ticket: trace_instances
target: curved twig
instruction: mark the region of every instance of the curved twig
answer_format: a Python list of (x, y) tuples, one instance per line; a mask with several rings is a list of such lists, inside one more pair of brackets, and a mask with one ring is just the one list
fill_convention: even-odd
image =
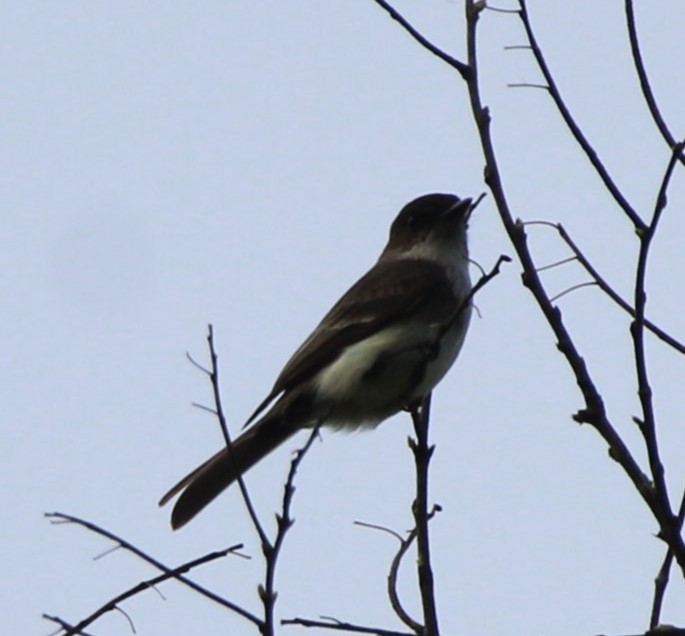
[(417, 634), (423, 632), (423, 627), (419, 622), (412, 618), (402, 604), (398, 594), (397, 585), (400, 565), (409, 548), (416, 538), (416, 528), (412, 529), (406, 537), (403, 537), (398, 533), (388, 528), (379, 525), (356, 521), (355, 524), (360, 526), (385, 532), (396, 538), (400, 545), (392, 560), (387, 579), (387, 590), (390, 602), (394, 612), (403, 623)]
[(397, 10), (384, 0), (373, 0), (377, 4), (387, 12), (393, 20), (397, 21), (407, 32), (413, 38), (422, 46), (453, 68), (459, 72), (463, 79), (468, 79), (470, 71), (467, 65), (446, 53), (432, 43), (415, 29)]
[[(646, 446), (657, 506), (660, 517), (660, 532), (675, 552), (683, 542), (677, 520), (672, 511), (665, 478), (665, 471), (660, 455), (656, 433), (656, 422), (653, 401), (653, 395), (648, 375), (644, 343), (646, 297), (645, 282), (649, 251), (664, 209), (667, 204), (666, 194), (678, 157), (684, 146), (682, 141), (674, 147), (673, 151), (660, 186), (651, 221), (645, 230), (639, 234), (640, 246), (635, 278), (635, 317), (630, 329), (634, 345), (635, 366), (638, 384), (638, 393), (642, 410), (642, 417), (638, 422)], [(682, 569), (685, 574), (685, 564), (679, 559)]]
[(519, 0), (520, 9), (519, 13), (533, 54), (547, 85), (547, 90), (550, 95), (567, 127), (582, 149), (607, 189), (622, 210), (631, 220), (636, 229), (643, 229), (645, 224), (616, 184), (585, 135), (576, 122), (563, 99), (536, 39), (528, 14), (526, 0)]
[[(676, 140), (665, 121), (657, 104), (645, 67), (640, 48), (636, 25), (633, 0), (625, 0), (624, 7), (625, 5), (626, 22), (629, 38), (632, 56), (643, 96), (653, 120), (656, 126), (672, 152), (675, 152)], [(681, 149), (677, 154), (677, 159), (685, 166), (685, 157)]]

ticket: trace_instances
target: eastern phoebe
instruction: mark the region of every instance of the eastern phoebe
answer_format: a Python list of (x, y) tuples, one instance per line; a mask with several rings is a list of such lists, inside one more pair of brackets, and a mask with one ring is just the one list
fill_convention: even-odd
[(248, 420), (249, 425), (273, 402), (268, 411), (233, 442), (231, 449), (223, 448), (170, 489), (159, 502), (163, 505), (180, 492), (171, 516), (171, 525), (175, 529), (182, 527), (241, 475), (299, 430), (321, 424), (345, 430), (374, 426), (428, 394), (442, 378), (457, 358), (467, 330), (471, 309), (468, 297), (471, 288), (466, 233), (472, 201), (449, 194), (428, 194), (405, 205), (392, 224), (388, 242), (375, 265), (343, 295), (285, 365), (270, 392)]

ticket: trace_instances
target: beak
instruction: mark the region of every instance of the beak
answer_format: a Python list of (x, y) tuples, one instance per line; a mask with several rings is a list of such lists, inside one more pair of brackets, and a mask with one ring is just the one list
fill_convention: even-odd
[(472, 198), (466, 198), (458, 201), (444, 212), (444, 216), (451, 219), (455, 219), (461, 215), (465, 221), (468, 221), (472, 210)]

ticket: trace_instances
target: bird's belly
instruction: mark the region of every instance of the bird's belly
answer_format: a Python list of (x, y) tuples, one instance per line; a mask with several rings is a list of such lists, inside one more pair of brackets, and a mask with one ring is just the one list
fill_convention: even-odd
[(331, 364), (320, 373), (315, 382), (317, 397), (327, 404), (326, 425), (347, 429), (374, 426), (403, 409), (413, 401), (431, 391), (452, 365), (461, 347), (468, 318), (466, 314), (463, 321), (458, 320), (453, 328), (445, 334), (439, 334), (439, 328), (428, 328), (424, 325), (414, 327), (406, 324), (386, 329), (348, 348)]

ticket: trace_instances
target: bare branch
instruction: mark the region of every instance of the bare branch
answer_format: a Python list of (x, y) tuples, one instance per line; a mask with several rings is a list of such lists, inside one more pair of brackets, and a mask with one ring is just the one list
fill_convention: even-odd
[(520, 82), (516, 83), (507, 83), (507, 88), (528, 88), (539, 89), (549, 91), (549, 86), (545, 84), (534, 83), (526, 82)]
[(563, 99), (536, 39), (528, 14), (526, 0), (519, 0), (520, 11), (519, 15), (523, 23), (533, 54), (547, 85), (547, 89), (569, 130), (580, 146), (595, 169), (605, 186), (624, 213), (630, 218), (636, 229), (644, 228), (644, 223), (614, 181), (585, 135), (576, 122)]
[[(44, 514), (51, 522), (64, 523), (73, 523), (85, 528), (116, 543), (142, 560), (148, 563), (169, 576), (169, 578), (173, 578), (202, 595), (220, 605), (236, 613), (256, 625), (260, 625), (260, 619), (238, 605), (220, 596), (182, 575), (176, 573), (170, 568), (124, 539), (113, 533), (102, 528), (91, 522), (73, 516), (58, 512)], [(239, 549), (243, 545), (236, 545), (227, 550), (232, 551)]]
[(463, 79), (468, 79), (470, 71), (468, 66), (443, 51), (433, 44), (416, 30), (406, 19), (385, 0), (372, 0), (389, 14), (391, 18), (399, 23), (411, 37), (417, 41), (420, 45), (445, 62), (450, 66), (459, 72)]
[(131, 629), (132, 633), (136, 633), (135, 625), (130, 615), (124, 610), (120, 607), (116, 606), (114, 606), (114, 610), (122, 614), (127, 621)]
[(645, 67), (640, 48), (635, 19), (633, 0), (625, 0), (626, 23), (630, 42), (632, 56), (642, 92), (644, 98), (653, 120), (656, 126), (672, 152), (677, 155), (677, 159), (685, 166), (685, 157), (681, 148), (678, 152), (675, 148), (677, 144), (676, 140), (665, 121), (657, 104)]
[[(650, 630), (654, 630), (660, 625), (660, 618), (664, 595), (669, 581), (670, 571), (673, 559), (673, 550), (669, 547), (666, 552), (664, 560), (654, 581), (655, 585), (654, 595), (650, 617)], [(684, 489), (681, 499), (678, 515), (678, 527), (682, 529), (685, 518), (685, 491)]]
[[(535, 223), (548, 225), (556, 229), (563, 240), (573, 252), (576, 258), (581, 265), (590, 275), (598, 286), (606, 295), (631, 316), (635, 318), (635, 311), (633, 307), (620, 296), (599, 272), (593, 266), (562, 225), (558, 224), (540, 221)], [(664, 342), (681, 353), (685, 354), (685, 346), (660, 328), (652, 322), (645, 318), (644, 323), (645, 327), (653, 333)]]
[(281, 625), (297, 625), (305, 627), (315, 627), (338, 631), (345, 631), (354, 633), (371, 634), (377, 636), (415, 636), (415, 633), (402, 632), (358, 625), (340, 621), (334, 619), (320, 620), (315, 620), (300, 618), (294, 618), (292, 619), (285, 619), (281, 621)]
[(431, 561), (428, 525), (429, 518), (428, 507), (428, 487), (429, 465), (434, 446), (428, 444), (428, 433), (430, 418), (430, 410), (431, 394), (429, 393), (421, 402), (413, 405), (410, 410), (416, 436), (416, 440), (409, 440), (410, 446), (414, 455), (416, 474), (416, 498), (412, 506), (417, 540), (417, 571), (424, 619), (423, 636), (438, 636), (439, 632), (437, 612), (434, 589), (434, 580)]
[[(209, 374), (215, 405), (215, 410), (221, 429), (230, 459), (233, 460), (232, 449), (232, 441), (228, 427), (227, 420), (222, 405), (219, 376), (218, 357), (214, 344), (214, 338), (213, 325), (209, 323), (207, 340), (210, 352), (211, 366)], [(262, 546), (270, 546), (269, 539), (259, 519), (255, 508), (251, 499), (241, 472), (236, 469), (237, 481), (244, 503), (254, 527), (260, 539)]]
[(211, 371), (195, 360), (189, 352), (186, 352), (186, 359), (194, 366), (199, 370), (205, 374), (210, 376)]
[(539, 266), (537, 269), (538, 273), (548, 270), (573, 262), (577, 260), (575, 256), (571, 256), (573, 257), (568, 257), (543, 266)]
[(290, 515), (292, 501), (295, 490), (294, 482), (297, 471), (306, 454), (319, 434), (321, 424), (318, 424), (311, 432), (304, 446), (296, 452), (291, 462), (290, 469), (285, 483), (281, 509), (281, 513), (276, 515), (277, 531), (273, 544), (269, 543), (261, 543), (266, 562), (265, 585), (259, 590), (264, 609), (264, 634), (269, 635), (275, 634), (274, 609), (277, 596), (275, 589), (275, 577), (277, 561), (287, 532), (292, 527), (294, 520)]
[(650, 247), (667, 201), (666, 193), (677, 161), (684, 144), (681, 142), (675, 146), (661, 183), (651, 221), (645, 230), (639, 233), (640, 245), (635, 281), (635, 318), (631, 325), (631, 334), (633, 338), (636, 373), (638, 384), (638, 394), (642, 409), (642, 417), (640, 421), (640, 429), (645, 442), (654, 488), (655, 514), (659, 514), (660, 534), (673, 550), (685, 575), (685, 549), (677, 520), (672, 511), (665, 478), (665, 471), (660, 455), (656, 433), (656, 421), (653, 402), (653, 394), (648, 375), (644, 342), (646, 297), (645, 280)]
[[(561, 311), (551, 303), (538, 274), (528, 246), (523, 223), (514, 221), (504, 191), (490, 130), (490, 112), (482, 103), (479, 84), (476, 44), (478, 9), (472, 0), (467, 0), (466, 5), (468, 63), (473, 72), (468, 84), (471, 107), (478, 131), (485, 160), (485, 180), (492, 193), (502, 221), (523, 267), (522, 282), (532, 293), (557, 339), (557, 347), (566, 359), (574, 375), (585, 402), (585, 407), (574, 415), (575, 421), (592, 425), (607, 443), (610, 456), (619, 463), (640, 494), (659, 524), (662, 539), (677, 547), (675, 556), (680, 566), (685, 569), (685, 547), (681, 537), (673, 536), (671, 520), (664, 517), (650, 481), (608, 418), (602, 397), (597, 389), (584, 361), (573, 342), (563, 321)], [(522, 10), (522, 18), (527, 26), (532, 47), (538, 51), (525, 10), (525, 0), (519, 0)], [(646, 227), (629, 205), (624, 210), (642, 232)], [(615, 185), (610, 180), (607, 185), (619, 194)], [(617, 199), (626, 203), (621, 194)]]
[(416, 530), (415, 528), (404, 538), (398, 533), (388, 528), (381, 526), (357, 521), (355, 524), (368, 528), (383, 531), (393, 536), (398, 540), (400, 547), (392, 560), (387, 579), (387, 590), (390, 602), (393, 610), (400, 620), (417, 634), (422, 632), (423, 628), (422, 624), (412, 618), (404, 608), (399, 597), (397, 586), (400, 565), (409, 548), (416, 538)]
[(550, 303), (554, 303), (561, 298), (579, 289), (597, 285), (593, 280), (588, 282), (580, 283), (574, 285), (551, 297), (550, 298)]
[(201, 557), (187, 562), (171, 570), (151, 579), (139, 583), (113, 598), (75, 625), (68, 628), (64, 628), (65, 632), (64, 636), (70, 636), (74, 634), (82, 634), (84, 629), (108, 612), (115, 610), (121, 611), (131, 621), (130, 617), (119, 607), (120, 603), (142, 592), (152, 589), (157, 585), (171, 578), (175, 578), (203, 564), (225, 556), (242, 548), (242, 543), (223, 550), (210, 553)]
[(59, 634), (62, 632), (78, 634), (81, 636), (95, 636), (88, 632), (81, 631), (73, 632), (74, 626), (73, 626), (59, 617), (47, 614), (43, 614), (42, 618), (60, 625), (61, 629), (53, 633), (55, 634)]

